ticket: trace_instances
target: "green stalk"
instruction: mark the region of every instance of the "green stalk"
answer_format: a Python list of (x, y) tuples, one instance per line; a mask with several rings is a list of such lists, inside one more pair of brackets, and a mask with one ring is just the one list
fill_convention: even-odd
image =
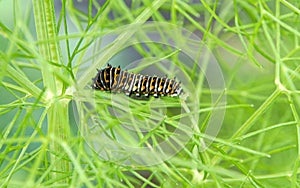
[(67, 182), (66, 178), (63, 178), (63, 175), (70, 171), (69, 163), (64, 159), (65, 153), (58, 143), (60, 142), (64, 142), (69, 134), (68, 109), (68, 104), (69, 100), (57, 96), (63, 96), (62, 90), (63, 86), (63, 82), (58, 78), (56, 74), (62, 71), (59, 65), (62, 64), (59, 57), (60, 50), (58, 45), (53, 2), (52, 0), (32, 0), (33, 4), (35, 21), (39, 51), (41, 55), (38, 59), (41, 65), (42, 74), (45, 88), (46, 88), (46, 102), (48, 102), (47, 106), (48, 114), (47, 112), (48, 120), (48, 135), (51, 140), (50, 145), (50, 159), (53, 166), (51, 177), (52, 180), (56, 180), (63, 179), (58, 183)]
[(231, 138), (233, 140), (244, 134), (246, 131), (250, 129), (253, 124), (263, 113), (269, 107), (272, 102), (274, 102), (277, 97), (281, 94), (282, 94), (282, 90), (278, 89), (274, 91), (268, 99), (266, 99), (266, 100), (247, 120), (235, 133)]

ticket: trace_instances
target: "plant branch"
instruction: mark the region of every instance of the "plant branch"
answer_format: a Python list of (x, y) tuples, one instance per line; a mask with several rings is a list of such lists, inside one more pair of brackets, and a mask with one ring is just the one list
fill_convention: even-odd
[(66, 178), (59, 178), (64, 176), (64, 172), (70, 172), (70, 167), (68, 161), (64, 160), (64, 152), (62, 147), (58, 143), (54, 141), (57, 138), (65, 141), (69, 135), (68, 108), (68, 104), (69, 100), (62, 97), (58, 98), (62, 94), (63, 83), (56, 75), (55, 73), (60, 72), (60, 66), (55, 66), (63, 64), (62, 63), (59, 58), (60, 50), (58, 44), (57, 38), (55, 18), (53, 2), (52, 0), (47, 0), (43, 1), (37, 0), (32, 0), (33, 2), (34, 14), (38, 41), (44, 41), (39, 43), (39, 51), (41, 55), (39, 59), (40, 61), (43, 79), (46, 90), (46, 96), (48, 100), (48, 134), (50, 137), (50, 153), (51, 151), (50, 160), (54, 165), (53, 170), (55, 173), (51, 174), (51, 179), (62, 179), (62, 183), (67, 181)]

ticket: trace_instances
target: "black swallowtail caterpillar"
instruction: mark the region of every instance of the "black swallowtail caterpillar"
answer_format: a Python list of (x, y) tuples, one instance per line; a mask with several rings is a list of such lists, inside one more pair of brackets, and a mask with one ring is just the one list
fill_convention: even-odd
[(182, 93), (182, 89), (180, 85), (180, 82), (176, 82), (175, 79), (170, 79), (166, 77), (162, 77), (143, 75), (139, 74), (129, 73), (126, 69), (125, 71), (121, 70), (120, 66), (116, 67), (112, 67), (109, 63), (106, 68), (99, 70), (97, 68), (98, 74), (92, 79), (94, 83), (90, 86), (96, 90), (116, 92), (124, 92), (127, 96), (131, 96), (133, 94), (138, 97), (142, 95), (147, 97), (151, 95), (155, 97), (164, 96), (178, 96)]

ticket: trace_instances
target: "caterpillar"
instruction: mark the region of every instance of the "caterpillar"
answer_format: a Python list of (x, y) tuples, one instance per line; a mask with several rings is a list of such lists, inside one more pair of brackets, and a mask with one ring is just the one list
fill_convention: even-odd
[(143, 96), (141, 95), (148, 97), (153, 95), (156, 99), (160, 96), (178, 96), (182, 93), (182, 89), (180, 85), (180, 82), (176, 82), (175, 79), (170, 79), (166, 77), (151, 76), (138, 74), (130, 73), (126, 70), (125, 71), (121, 70), (120, 66), (116, 67), (112, 67), (109, 63), (106, 68), (102, 69), (97, 69), (97, 75), (92, 79), (94, 83), (90, 86), (96, 90), (115, 92), (122, 92), (129, 96), (134, 95), (138, 97)]

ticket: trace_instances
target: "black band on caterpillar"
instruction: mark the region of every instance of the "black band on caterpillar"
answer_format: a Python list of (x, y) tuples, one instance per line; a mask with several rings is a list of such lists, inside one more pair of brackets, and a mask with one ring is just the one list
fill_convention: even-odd
[(96, 90), (116, 92), (122, 92), (129, 96), (133, 94), (138, 97), (142, 95), (147, 97), (151, 95), (155, 97), (164, 96), (178, 96), (182, 93), (182, 89), (180, 85), (180, 82), (176, 82), (175, 79), (170, 79), (166, 77), (162, 77), (143, 75), (139, 74), (129, 73), (127, 70), (123, 71), (121, 70), (120, 66), (116, 67), (112, 67), (109, 63), (106, 68), (99, 70), (96, 76), (92, 79), (94, 83), (90, 86)]

